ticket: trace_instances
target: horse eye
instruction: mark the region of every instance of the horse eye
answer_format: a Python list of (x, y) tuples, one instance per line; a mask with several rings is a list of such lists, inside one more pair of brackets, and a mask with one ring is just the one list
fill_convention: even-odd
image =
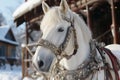
[(61, 26), (58, 30), (58, 32), (63, 32), (64, 30)]

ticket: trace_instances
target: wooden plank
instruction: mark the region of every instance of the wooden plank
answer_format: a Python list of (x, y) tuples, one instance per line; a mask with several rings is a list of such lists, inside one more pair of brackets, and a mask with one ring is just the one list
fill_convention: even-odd
[(119, 40), (119, 32), (118, 34), (119, 30), (118, 26), (116, 22), (118, 22), (116, 20), (115, 7), (114, 2), (115, 1), (111, 0), (111, 7), (112, 19), (112, 23), (111, 27), (113, 30), (113, 35), (114, 33), (113, 40), (114, 45), (115, 44), (120, 43)]
[(22, 48), (22, 80), (25, 76), (25, 64), (24, 60), (25, 56), (25, 48)]

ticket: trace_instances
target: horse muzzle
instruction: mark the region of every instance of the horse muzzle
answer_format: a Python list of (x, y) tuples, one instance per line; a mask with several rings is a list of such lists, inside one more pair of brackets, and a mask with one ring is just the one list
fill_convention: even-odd
[[(40, 71), (47, 72), (49, 71), (54, 58), (55, 58), (55, 55), (53, 54), (49, 51), (47, 52), (46, 50), (45, 53), (41, 53), (44, 51), (39, 51), (39, 55), (34, 55), (32, 61), (35, 69)], [(35, 54), (36, 54), (36, 53), (35, 52)]]

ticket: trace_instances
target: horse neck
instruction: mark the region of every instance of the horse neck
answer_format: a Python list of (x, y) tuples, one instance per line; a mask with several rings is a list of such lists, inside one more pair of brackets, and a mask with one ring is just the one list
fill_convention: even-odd
[(79, 61), (79, 65), (78, 66), (84, 62), (87, 58), (88, 57), (90, 52), (90, 48), (89, 44), (91, 37), (91, 32), (90, 34), (89, 29), (85, 23), (82, 19), (77, 16), (79, 15), (75, 15), (74, 19), (75, 18), (74, 22), (75, 20), (75, 25), (74, 23), (75, 27), (74, 25), (77, 34), (75, 35), (77, 35), (77, 39), (78, 45), (79, 46), (78, 51), (76, 55), (76, 59), (79, 59), (76, 61)]

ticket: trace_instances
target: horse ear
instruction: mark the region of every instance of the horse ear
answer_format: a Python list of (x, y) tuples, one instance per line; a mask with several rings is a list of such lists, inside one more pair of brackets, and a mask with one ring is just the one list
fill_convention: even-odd
[(69, 6), (66, 0), (61, 0), (60, 7), (62, 12), (65, 13), (68, 11), (69, 7)]
[(43, 0), (42, 4), (42, 8), (44, 13), (48, 12), (48, 11), (50, 8)]

